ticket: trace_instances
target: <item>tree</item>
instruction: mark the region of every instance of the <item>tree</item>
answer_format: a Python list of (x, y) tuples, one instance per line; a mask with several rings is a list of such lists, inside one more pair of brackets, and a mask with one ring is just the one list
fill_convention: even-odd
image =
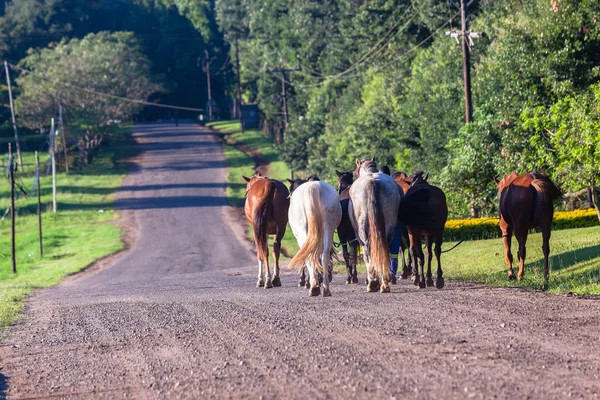
[(59, 104), (63, 106), (71, 128), (80, 133), (87, 147), (101, 143), (104, 129), (117, 121), (130, 118), (141, 109), (140, 105), (111, 96), (140, 100), (145, 100), (162, 87), (154, 82), (150, 72), (150, 63), (141, 51), (139, 44), (132, 33), (124, 32), (111, 33), (101, 32), (96, 34), (90, 34), (82, 39), (64, 40), (45, 49), (31, 50), (26, 58), (22, 59), (18, 66), (21, 73), (17, 81), (21, 93), (16, 100), (16, 107), (22, 121), (31, 128), (47, 127), (50, 117), (56, 115)]

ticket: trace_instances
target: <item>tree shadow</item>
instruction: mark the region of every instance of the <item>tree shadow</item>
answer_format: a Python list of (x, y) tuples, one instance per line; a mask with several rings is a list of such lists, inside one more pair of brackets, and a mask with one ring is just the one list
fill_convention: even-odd
[[(578, 263), (584, 262), (594, 258), (600, 257), (600, 245), (596, 245), (554, 255), (549, 256), (549, 263), (552, 267), (553, 272), (566, 269)], [(530, 268), (541, 263), (543, 264), (543, 259), (525, 264), (525, 269)]]
[(8, 382), (7, 378), (2, 372), (2, 368), (0, 368), (0, 400), (4, 400), (7, 399), (8, 386)]
[[(90, 203), (84, 204), (61, 202), (57, 202), (57, 208), (64, 211), (87, 210), (112, 209), (120, 211), (125, 210), (169, 209), (180, 208), (206, 208), (226, 206), (228, 203), (228, 198), (224, 196), (164, 196), (162, 197), (154, 197), (132, 198), (118, 199), (113, 204), (99, 203)], [(239, 202), (241, 199), (237, 197), (232, 197), (229, 201)]]

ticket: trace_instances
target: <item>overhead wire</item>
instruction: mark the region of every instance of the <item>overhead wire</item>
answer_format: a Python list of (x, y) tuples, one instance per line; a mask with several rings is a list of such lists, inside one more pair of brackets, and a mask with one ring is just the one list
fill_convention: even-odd
[[(129, 102), (141, 105), (180, 110), (185, 111), (204, 112), (204, 109), (189, 107), (179, 106), (164, 104), (150, 102), (142, 100), (129, 98), (125, 97), (102, 92), (92, 89), (85, 88), (60, 81), (56, 81), (57, 84), (71, 88), (77, 90), (91, 94), (97, 95), (103, 97), (115, 99)], [(7, 63), (12, 69), (24, 71), (35, 74), (35, 72), (26, 69), (18, 66), (11, 63)]]

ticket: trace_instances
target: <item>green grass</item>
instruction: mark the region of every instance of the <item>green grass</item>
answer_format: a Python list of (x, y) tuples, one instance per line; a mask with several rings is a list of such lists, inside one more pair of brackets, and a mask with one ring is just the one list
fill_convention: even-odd
[[(527, 242), (527, 250), (525, 264), (525, 277), (521, 282), (507, 281), (507, 268), (504, 258), (504, 247), (501, 239), (466, 241), (450, 252), (442, 254), (442, 264), (445, 276), (450, 279), (481, 282), (487, 285), (506, 287), (516, 286), (536, 290), (543, 290), (543, 259), (541, 233), (529, 234)], [(591, 227), (558, 231), (553, 231), (550, 243), (550, 275), (548, 291), (555, 293), (600, 294), (600, 227)], [(513, 237), (512, 250), (514, 259), (513, 268), (518, 273), (517, 246), (516, 241)], [(454, 243), (445, 243), (443, 247), (449, 249)]]
[[(242, 134), (239, 130), (239, 122), (224, 121), (207, 124), (220, 132), (234, 132), (227, 137), (228, 143), (237, 142), (244, 143), (247, 147), (258, 150), (263, 157), (269, 161), (268, 174), (270, 178), (280, 180), (287, 184), (286, 178), (290, 177), (290, 171), (286, 164), (280, 160), (272, 141), (265, 137), (257, 130), (248, 130)], [(227, 167), (227, 181), (228, 185), (226, 192), (230, 206), (243, 207), (245, 199), (246, 184), (241, 175), (250, 176), (254, 175), (254, 162), (252, 157), (227, 144), (223, 144), (223, 150), (225, 155)], [(282, 240), (282, 246), (288, 254), (295, 254), (298, 248), (296, 240), (288, 224), (285, 235)], [(252, 239), (251, 227), (247, 227), (248, 236)]]
[[(473, 240), (464, 242), (454, 249), (442, 255), (441, 260), (445, 278), (450, 279), (477, 282), (490, 286), (501, 287), (515, 287), (543, 291), (543, 254), (541, 248), (542, 242), (540, 232), (528, 235), (525, 268), (525, 278), (521, 281), (507, 281), (507, 266), (504, 260), (504, 249), (502, 239)], [(554, 293), (570, 293), (580, 295), (600, 295), (600, 227), (589, 227), (552, 232), (550, 244), (550, 276), (547, 291)], [(516, 241), (513, 237), (512, 251), (514, 259), (513, 268), (517, 274), (518, 270)], [(360, 256), (357, 269), (360, 275), (365, 273), (365, 266)], [(337, 272), (345, 274), (345, 266), (337, 262), (335, 268)], [(445, 242), (442, 249), (450, 249), (457, 242)], [(432, 272), (435, 277), (437, 265), (434, 257), (432, 265)]]
[[(118, 213), (111, 208), (115, 192), (120, 186), (126, 170), (126, 166), (117, 162), (130, 153), (134, 149), (123, 134), (111, 139), (112, 145), (102, 149), (91, 165), (85, 166), (82, 172), (71, 171), (71, 175), (57, 174), (57, 214), (52, 214), (52, 201), (51, 178), (43, 176), (47, 154), (41, 154), (42, 169), (41, 188), (42, 197), (44, 257), (39, 256), (38, 229), (36, 212), (37, 202), (35, 194), (25, 197), (21, 194), (15, 201), (16, 219), (16, 250), (17, 274), (12, 274), (10, 254), (10, 221), (7, 217), (0, 225), (0, 329), (9, 325), (18, 315), (28, 294), (34, 289), (55, 285), (63, 278), (88, 266), (97, 259), (121, 250), (123, 245), (120, 239), (120, 229), (109, 222), (118, 219)], [(0, 209), (3, 213), (9, 206), (9, 185), (5, 178), (0, 183)], [(21, 181), (28, 191), (32, 187), (33, 178), (27, 175)], [(34, 153), (23, 153), (24, 163), (34, 163)]]

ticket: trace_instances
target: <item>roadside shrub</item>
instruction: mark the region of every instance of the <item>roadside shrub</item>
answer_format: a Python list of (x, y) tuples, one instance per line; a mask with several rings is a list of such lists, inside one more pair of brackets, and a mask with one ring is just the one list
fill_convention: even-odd
[[(478, 219), (448, 220), (445, 226), (444, 237), (444, 241), (474, 240), (496, 238), (501, 237), (501, 232), (499, 226), (499, 218), (476, 218)], [(554, 212), (553, 225), (552, 230), (558, 230), (588, 227), (600, 225), (595, 209), (585, 209), (587, 210), (564, 211), (558, 211)]]

